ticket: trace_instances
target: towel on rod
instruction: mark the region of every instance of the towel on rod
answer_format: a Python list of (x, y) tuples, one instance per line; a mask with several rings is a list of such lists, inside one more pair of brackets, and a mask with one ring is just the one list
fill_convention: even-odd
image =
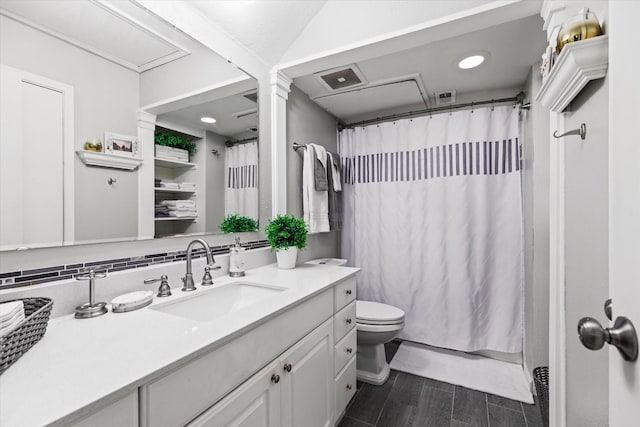
[(327, 168), (328, 164), (326, 160), (326, 149), (319, 145), (311, 143), (307, 145), (307, 151), (312, 150), (311, 152), (314, 154), (315, 158), (313, 162), (313, 166), (315, 187), (316, 191), (328, 191), (327, 172)]
[(341, 179), (339, 170), (333, 166), (336, 159), (339, 159), (336, 154), (327, 152), (328, 162), (331, 166), (327, 168), (328, 188), (328, 202), (329, 222), (331, 230), (342, 230), (343, 204), (341, 186), (340, 190), (336, 190), (336, 180), (339, 185)]
[(335, 192), (342, 192), (341, 178), (340, 157), (337, 153), (327, 151), (328, 163), (329, 166), (327, 170), (331, 169), (333, 176), (338, 178), (334, 178), (333, 183), (333, 188)]
[(308, 227), (309, 233), (330, 232), (329, 220), (328, 201), (328, 191), (316, 191), (314, 166), (317, 156), (314, 149), (311, 145), (307, 145), (307, 149), (304, 150), (303, 163), (303, 218)]

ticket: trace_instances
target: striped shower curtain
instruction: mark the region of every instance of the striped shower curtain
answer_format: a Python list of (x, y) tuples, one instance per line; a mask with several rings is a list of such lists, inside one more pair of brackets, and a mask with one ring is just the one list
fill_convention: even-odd
[(225, 216), (236, 214), (249, 217), (257, 220), (259, 215), (258, 182), (258, 143), (256, 141), (243, 144), (238, 144), (226, 148), (225, 153)]
[(342, 257), (362, 270), (358, 278), (358, 299), (377, 301), (394, 305), (406, 311), (405, 326), (400, 338), (436, 346), (464, 351), (489, 350), (517, 353), (522, 351), (523, 333), (523, 237), (518, 129), (518, 110), (511, 107), (496, 107), (421, 117), (344, 130), (340, 134), (340, 153), (343, 165), (345, 218), (342, 242)]

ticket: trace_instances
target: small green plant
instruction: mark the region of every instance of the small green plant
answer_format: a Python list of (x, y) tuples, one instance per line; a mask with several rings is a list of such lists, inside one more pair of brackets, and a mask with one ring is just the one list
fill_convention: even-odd
[(219, 227), (224, 233), (249, 232), (257, 231), (258, 227), (258, 223), (255, 219), (248, 217), (235, 214), (231, 214), (225, 218), (222, 222)]
[(196, 143), (192, 141), (188, 141), (183, 138), (179, 136), (168, 133), (162, 132), (157, 132), (155, 135), (155, 144), (169, 147), (187, 150), (191, 155), (195, 154), (197, 152), (197, 148)]
[(270, 221), (266, 228), (266, 237), (272, 249), (287, 249), (290, 247), (296, 247), (301, 250), (306, 247), (307, 239), (307, 228), (303, 219), (288, 215), (279, 215)]

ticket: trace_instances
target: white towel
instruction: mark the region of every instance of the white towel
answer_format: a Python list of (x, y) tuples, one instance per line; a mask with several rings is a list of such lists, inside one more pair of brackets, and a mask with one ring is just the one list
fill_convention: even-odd
[[(328, 209), (328, 191), (315, 191), (314, 165), (315, 159), (312, 159), (311, 150), (305, 148), (303, 160), (303, 218), (309, 229), (309, 233), (330, 232)], [(324, 158), (326, 164), (326, 154), (322, 154)]]
[(196, 217), (197, 213), (194, 211), (170, 211), (168, 216), (180, 218), (187, 217)]
[(196, 204), (195, 205), (195, 201), (191, 200), (163, 200), (160, 205), (172, 207), (195, 208)]
[(25, 320), (24, 305), (22, 301), (14, 301), (0, 304), (0, 338), (8, 334), (18, 327)]

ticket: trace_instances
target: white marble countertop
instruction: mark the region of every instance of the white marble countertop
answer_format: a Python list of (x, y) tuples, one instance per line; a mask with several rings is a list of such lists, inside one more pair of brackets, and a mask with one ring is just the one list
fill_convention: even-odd
[(288, 288), (259, 302), (209, 322), (199, 322), (153, 310), (152, 306), (194, 295), (174, 288), (172, 297), (154, 299), (153, 305), (128, 313), (110, 313), (94, 319), (78, 320), (69, 315), (51, 319), (45, 336), (31, 349), (0, 376), (0, 425), (4, 427), (18, 427), (51, 425), (62, 425), (80, 418), (119, 399), (144, 384), (207, 352), (219, 347), (278, 314), (358, 272), (357, 268), (302, 264), (291, 270), (280, 270), (273, 264), (251, 270), (242, 278), (221, 277), (214, 279), (214, 285), (207, 288), (198, 286), (197, 293), (206, 293), (218, 286), (234, 282), (244, 282), (278, 286)]

